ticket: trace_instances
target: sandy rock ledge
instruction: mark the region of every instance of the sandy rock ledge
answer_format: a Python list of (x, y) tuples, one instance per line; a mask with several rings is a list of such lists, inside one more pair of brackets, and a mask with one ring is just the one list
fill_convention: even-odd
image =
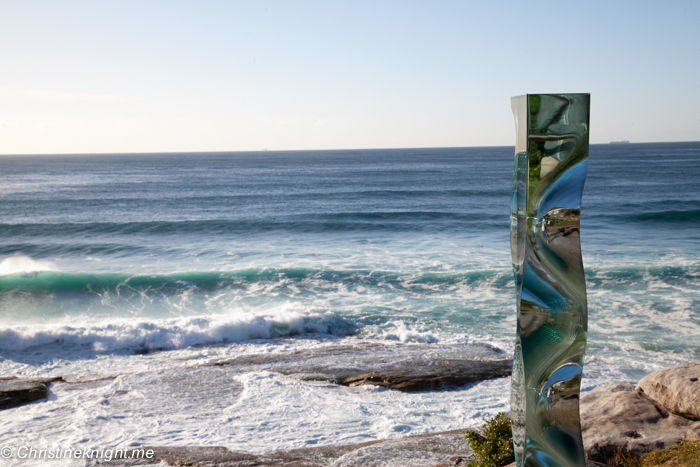
[(629, 450), (640, 455), (677, 444), (679, 438), (690, 437), (700, 437), (700, 421), (694, 421), (672, 413), (631, 384), (612, 382), (598, 387), (583, 396), (580, 404), (583, 441), (587, 457), (592, 460), (606, 462), (617, 449)]
[[(118, 466), (156, 465), (162, 462), (174, 467), (231, 467), (264, 466), (297, 467), (386, 467), (392, 466), (411, 467), (441, 467), (466, 466), (474, 456), (465, 437), (465, 429), (430, 434), (410, 436), (391, 440), (379, 440), (344, 446), (325, 446), (293, 449), (256, 453), (229, 450), (223, 447), (143, 447), (155, 451), (154, 460), (113, 460), (105, 465)], [(99, 461), (88, 465), (103, 465)]]
[(686, 418), (693, 420), (700, 420), (700, 361), (680, 365), (660, 370), (653, 373), (640, 380), (637, 389), (642, 391), (648, 396), (669, 411)]

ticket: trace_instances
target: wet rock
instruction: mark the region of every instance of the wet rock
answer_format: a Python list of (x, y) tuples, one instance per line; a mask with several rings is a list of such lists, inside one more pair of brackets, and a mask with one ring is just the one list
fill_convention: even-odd
[(62, 376), (48, 377), (40, 377), (24, 378), (20, 378), (16, 376), (7, 376), (3, 377), (0, 377), (0, 383), (10, 381), (33, 381), (42, 383), (46, 385), (56, 382), (64, 382), (64, 378)]
[(634, 385), (612, 382), (595, 388), (581, 398), (580, 405), (583, 442), (587, 457), (592, 460), (602, 462), (608, 461), (617, 449), (626, 449), (640, 455), (677, 444), (677, 439), (690, 436), (700, 437), (700, 422), (690, 420), (672, 413), (640, 391), (636, 390)]
[(116, 375), (97, 379), (58, 376), (50, 377), (36, 377), (29, 379), (21, 379), (15, 376), (0, 377), (0, 410), (11, 408), (48, 397), (48, 386), (54, 383), (64, 383), (77, 385), (115, 379)]
[(32, 380), (7, 379), (0, 382), (0, 410), (7, 409), (42, 399), (47, 397), (48, 391), (46, 384), (43, 381)]
[(510, 375), (512, 363), (502, 351), (488, 346), (460, 344), (450, 345), (408, 344), (387, 345), (368, 343), (360, 345), (351, 345), (312, 349), (281, 353), (245, 355), (208, 362), (204, 365), (235, 367), (243, 371), (271, 371), (302, 380), (325, 381), (348, 386), (375, 385), (403, 391), (426, 390), (502, 377)]
[(664, 369), (654, 372), (640, 380), (637, 389), (641, 390), (649, 397), (668, 410), (676, 414), (692, 420), (700, 420), (700, 361), (697, 361)]
[(508, 376), (511, 374), (512, 361), (504, 361), (483, 362), (475, 361), (448, 361), (444, 360), (433, 364), (420, 362), (409, 367), (404, 366), (390, 367), (348, 376), (337, 381), (340, 384), (352, 387), (366, 385), (382, 386), (403, 391), (416, 391), (436, 389), (447, 386), (463, 385), (468, 383)]

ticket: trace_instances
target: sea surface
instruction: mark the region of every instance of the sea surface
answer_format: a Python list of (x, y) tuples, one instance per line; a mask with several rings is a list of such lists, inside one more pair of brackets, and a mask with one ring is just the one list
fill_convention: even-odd
[[(467, 357), (491, 349), (507, 358), (513, 350), (515, 303), (509, 244), (509, 209), (514, 152), (512, 147), (477, 148), (97, 155), (0, 156), (0, 376), (66, 376), (78, 381), (105, 380), (80, 384), (54, 384), (49, 400), (4, 411), (0, 420), (0, 445), (28, 443), (79, 448), (145, 445), (217, 445), (255, 451), (303, 446), (341, 444), (474, 426), (484, 417), (509, 409), (508, 377), (434, 392), (403, 393), (379, 388), (349, 388), (253, 368), (233, 374), (198, 369), (201, 362), (247, 354), (309, 352), (379, 343), (393, 347), (397, 360), (420, 345), (433, 350), (461, 348)], [(583, 390), (611, 380), (633, 382), (659, 368), (700, 359), (700, 143), (592, 145), (581, 216), (581, 237), (589, 300), (589, 330)]]

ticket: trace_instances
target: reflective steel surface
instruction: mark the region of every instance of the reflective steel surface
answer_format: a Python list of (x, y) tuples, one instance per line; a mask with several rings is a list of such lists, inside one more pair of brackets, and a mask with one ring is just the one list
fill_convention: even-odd
[(516, 288), (518, 317), (511, 397), (511, 410), (517, 466), (554, 466), (573, 467), (585, 465), (579, 418), (579, 395), (587, 332), (587, 299), (579, 236), (580, 208), (587, 167), (589, 139), (590, 94), (530, 94), (511, 98), (517, 133), (513, 190), (511, 204), (511, 249)]

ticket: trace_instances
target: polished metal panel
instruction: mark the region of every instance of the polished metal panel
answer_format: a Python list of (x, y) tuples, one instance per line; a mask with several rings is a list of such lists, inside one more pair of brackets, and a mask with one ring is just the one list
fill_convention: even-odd
[(511, 393), (511, 413), (517, 466), (542, 466), (585, 467), (585, 462), (579, 419), (579, 397), (587, 330), (587, 304), (585, 282), (580, 245), (580, 208), (586, 173), (589, 145), (590, 94), (530, 94), (511, 98), (517, 133), (511, 211), (511, 248), (516, 289), (518, 318)]

